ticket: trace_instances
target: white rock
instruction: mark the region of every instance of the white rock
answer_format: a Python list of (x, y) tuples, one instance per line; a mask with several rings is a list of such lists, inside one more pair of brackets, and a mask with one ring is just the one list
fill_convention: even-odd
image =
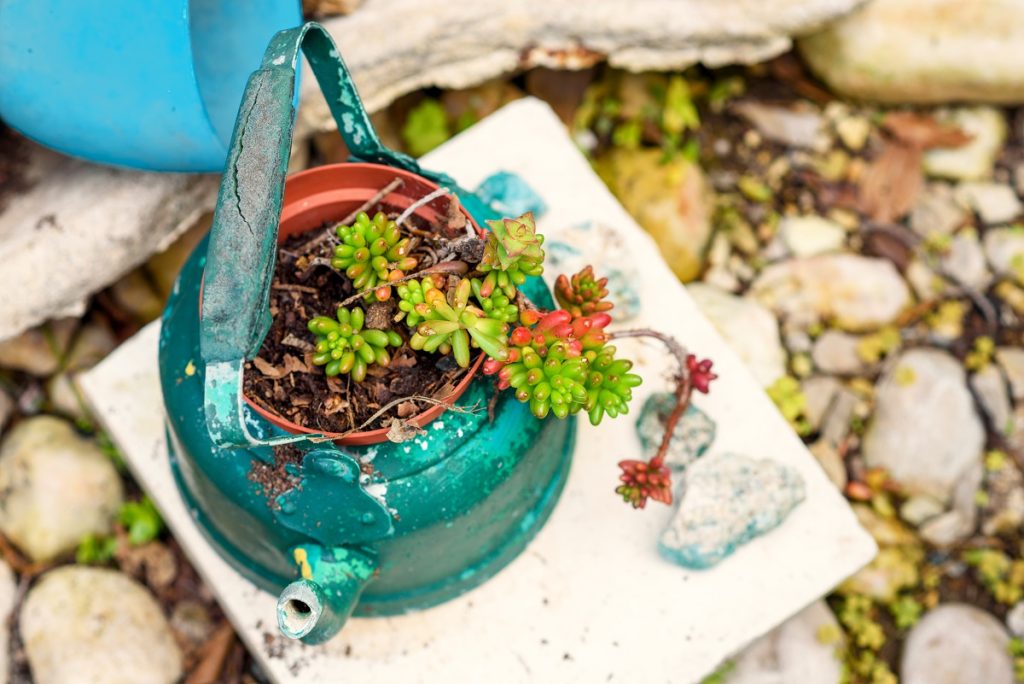
[(746, 365), (761, 385), (766, 387), (785, 374), (786, 355), (781, 343), (777, 322), (771, 312), (755, 301), (730, 294), (716, 287), (702, 283), (694, 283), (687, 286), (687, 290), (703, 313), (707, 316)]
[[(368, 108), (374, 112), (406, 93), (434, 85), (447, 89), (463, 89), (516, 70), (535, 67), (582, 68), (603, 61), (630, 71), (675, 70), (700, 62), (713, 67), (727, 63), (757, 63), (791, 48), (790, 35), (813, 28), (852, 9), (857, 0), (783, 0), (767, 5), (728, 2), (710, 5), (702, 0), (637, 0), (625, 6), (617, 0), (594, 0), (584, 3), (524, 0), (514, 3), (481, 4), (478, 0), (451, 0), (426, 4), (420, 0), (387, 0), (370, 3), (349, 15), (323, 22), (342, 50)], [(334, 126), (311, 76), (302, 78), (303, 103), (299, 110), (305, 129), (328, 130)], [(389, 41), (366, 41), (365, 36), (391, 35)]]
[(921, 258), (914, 258), (908, 265), (905, 272), (906, 279), (913, 289), (915, 295), (921, 300), (930, 300), (939, 298), (946, 289), (946, 282), (929, 266)]
[(173, 684), (183, 675), (181, 654), (159, 605), (147, 590), (134, 581), (116, 571), (78, 566), (66, 566), (47, 573), (28, 593), (20, 617), (21, 632), (35, 684)]
[(1007, 387), (1000, 369), (995, 364), (989, 364), (983, 369), (973, 374), (970, 379), (971, 387), (978, 397), (982, 407), (996, 431), (1005, 434), (1012, 426), (1012, 407)]
[(812, 352), (812, 359), (816, 367), (823, 372), (844, 375), (852, 375), (860, 373), (866, 369), (867, 365), (858, 353), (859, 337), (838, 330), (828, 329), (815, 340)]
[(45, 386), (50, 405), (53, 412), (75, 419), (88, 418), (88, 412), (81, 399), (78, 390), (74, 384), (75, 380), (69, 373), (61, 372), (48, 379)]
[(1006, 136), (1006, 125), (1003, 113), (987, 106), (967, 109), (957, 109), (944, 119), (974, 137), (965, 145), (953, 148), (937, 148), (926, 151), (924, 157), (924, 169), (928, 176), (956, 180), (979, 180), (991, 177), (995, 159), (1002, 147)]
[(1010, 384), (1011, 393), (1015, 401), (1024, 400), (1024, 349), (1016, 347), (998, 347), (995, 353), (995, 358), (1006, 374)]
[(992, 281), (992, 276), (988, 269), (984, 252), (976, 233), (969, 231), (962, 231), (955, 236), (951, 242), (949, 250), (941, 259), (943, 272), (954, 278), (956, 282), (977, 290), (986, 290)]
[(809, 107), (797, 109), (771, 105), (750, 100), (735, 104), (733, 108), (737, 113), (750, 121), (765, 138), (790, 146), (822, 150), (828, 147), (828, 140), (824, 133), (824, 119), (816, 109)]
[(54, 153), (27, 142), (30, 157), (25, 177), (28, 187), (10, 198), (0, 216), (0, 310), (0, 341), (11, 336), (51, 318), (82, 314), (86, 298), (165, 247), (215, 201), (219, 178), (209, 175), (147, 173), (102, 167)]
[(1017, 227), (992, 228), (984, 232), (983, 243), (986, 256), (993, 270), (1002, 275), (1017, 276), (1017, 269), (1024, 269), (1024, 229)]
[(892, 477), (910, 492), (928, 494), (941, 501), (949, 500), (956, 485), (981, 459), (985, 433), (966, 386), (965, 373), (959, 362), (947, 353), (932, 349), (914, 349), (904, 353), (877, 385), (876, 408), (863, 442), (863, 455), (868, 466), (886, 468)]
[(1014, 605), (1007, 614), (1006, 619), (1007, 627), (1014, 636), (1019, 638), (1024, 636), (1024, 600)]
[(910, 212), (909, 223), (912, 230), (923, 238), (933, 234), (950, 235), (967, 220), (967, 213), (961, 204), (957, 202), (953, 190), (948, 184), (940, 182), (929, 183)]
[(926, 495), (916, 495), (908, 499), (900, 508), (900, 515), (903, 520), (912, 525), (917, 526), (940, 515), (944, 512), (944, 507), (942, 503)]
[(0, 500), (0, 530), (35, 561), (49, 560), (73, 550), (85, 534), (109, 534), (112, 520), (119, 508), (123, 497), (121, 480), (109, 458), (92, 441), (80, 438), (66, 421), (48, 416), (39, 416), (22, 421), (6, 437), (0, 449), (0, 488), (5, 494)]
[(989, 225), (1011, 221), (1021, 213), (1022, 206), (1014, 190), (1008, 184), (979, 182), (963, 182), (956, 188), (956, 197), (964, 204), (977, 212), (982, 222)]
[(910, 302), (910, 291), (891, 261), (848, 254), (828, 254), (800, 259), (796, 258), (768, 266), (752, 284), (751, 291), (753, 297), (780, 315), (792, 317), (802, 322), (810, 323), (823, 319), (833, 319), (840, 328), (853, 331), (873, 329), (892, 322)]
[(17, 588), (14, 574), (8, 565), (0, 560), (0, 684), (7, 684), (10, 670), (9, 663), (9, 639), (8, 620), (16, 601)]
[(942, 604), (926, 614), (911, 631), (905, 643), (900, 668), (900, 680), (902, 684), (1014, 684), (1012, 659), (1007, 651), (1009, 639), (1005, 629), (997, 619), (981, 609), (965, 604)]
[(871, 122), (866, 118), (861, 116), (851, 115), (847, 115), (836, 121), (834, 126), (836, 133), (844, 145), (852, 151), (858, 151), (862, 149), (866, 143), (871, 131)]
[(844, 244), (846, 232), (840, 225), (828, 219), (818, 216), (809, 215), (797, 217), (786, 217), (781, 220), (779, 228), (781, 236), (789, 250), (794, 256), (803, 257), (840, 250)]
[(968, 0), (885, 0), (866, 4), (859, 10), (836, 22), (829, 24), (825, 30), (799, 41), (800, 50), (812, 69), (836, 91), (858, 98), (889, 102), (920, 102), (977, 101), (1013, 103), (1024, 100), (1024, 71), (1017, 59), (1019, 47), (1024, 38), (1024, 20), (1017, 0), (1003, 0), (978, 3)]
[[(725, 678), (725, 684), (838, 684), (841, 680), (841, 665), (836, 653), (842, 646), (842, 631), (835, 617), (824, 601), (818, 601), (803, 610), (744, 650), (734, 661), (734, 667)], [(841, 638), (835, 643), (823, 643), (819, 635), (830, 632)]]

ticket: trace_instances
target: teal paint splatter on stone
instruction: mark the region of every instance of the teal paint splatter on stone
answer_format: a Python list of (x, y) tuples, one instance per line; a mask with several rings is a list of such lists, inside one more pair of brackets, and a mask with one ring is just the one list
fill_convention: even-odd
[[(684, 470), (704, 454), (713, 442), (716, 432), (715, 422), (705, 413), (691, 404), (675, 429), (666, 459), (666, 464), (672, 469), (678, 471)], [(644, 404), (636, 424), (636, 428), (641, 441), (644, 459), (652, 459), (661, 443), (665, 430), (665, 421), (675, 406), (675, 399), (673, 393), (663, 392), (651, 395)]]
[(517, 217), (531, 210), (537, 218), (547, 211), (547, 206), (542, 198), (526, 181), (516, 174), (504, 171), (499, 171), (487, 177), (473, 193), (487, 204), (496, 212), (504, 217)]
[(768, 459), (757, 460), (733, 453), (720, 453), (700, 460), (692, 466), (686, 476), (685, 491), (676, 513), (663, 533), (659, 543), (659, 550), (664, 557), (686, 568), (705, 569), (714, 566), (733, 553), (739, 546), (777, 527), (805, 497), (804, 480), (795, 469)]

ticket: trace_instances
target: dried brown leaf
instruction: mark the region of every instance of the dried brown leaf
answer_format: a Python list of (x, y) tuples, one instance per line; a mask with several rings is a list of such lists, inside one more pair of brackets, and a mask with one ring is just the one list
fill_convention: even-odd
[(304, 361), (287, 353), (284, 357), (284, 367), (279, 367), (275, 366), (264, 359), (257, 356), (253, 361), (253, 365), (265, 376), (272, 379), (280, 379), (294, 372), (300, 372), (307, 373), (311, 372), (309, 368)]
[(940, 123), (933, 116), (911, 112), (889, 112), (885, 117), (882, 124), (884, 128), (898, 140), (908, 146), (920, 149), (927, 149), (935, 147), (951, 148), (963, 146), (969, 142), (973, 137), (956, 126)]
[(411, 440), (420, 435), (425, 434), (426, 431), (410, 422), (399, 418), (392, 418), (389, 424), (387, 435), (388, 440), (392, 442), (399, 443)]
[(882, 223), (890, 223), (907, 214), (914, 205), (923, 187), (922, 154), (921, 148), (894, 143), (888, 143), (882, 152), (870, 165), (862, 180), (858, 199), (859, 209), (876, 221)]

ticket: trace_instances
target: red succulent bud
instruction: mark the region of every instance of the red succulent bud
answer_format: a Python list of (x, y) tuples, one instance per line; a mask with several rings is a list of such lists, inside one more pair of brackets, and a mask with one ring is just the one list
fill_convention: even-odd
[(687, 356), (686, 363), (687, 370), (690, 375), (692, 385), (694, 389), (705, 394), (709, 393), (709, 387), (711, 382), (719, 377), (711, 371), (712, 365), (712, 361), (709, 359), (698, 360), (695, 355), (691, 354)]
[(618, 464), (622, 471), (620, 478), (622, 484), (615, 490), (620, 496), (635, 509), (645, 508), (648, 498), (666, 504), (672, 504), (671, 473), (667, 466), (661, 465), (653, 465), (647, 461), (629, 460), (623, 460)]
[(510, 339), (511, 344), (518, 346), (528, 345), (532, 337), (531, 332), (528, 328), (520, 326), (515, 329), (511, 334), (509, 339)]
[(535, 309), (523, 309), (520, 314), (520, 320), (523, 325), (530, 326), (534, 325), (540, 320), (542, 315), (540, 311)]

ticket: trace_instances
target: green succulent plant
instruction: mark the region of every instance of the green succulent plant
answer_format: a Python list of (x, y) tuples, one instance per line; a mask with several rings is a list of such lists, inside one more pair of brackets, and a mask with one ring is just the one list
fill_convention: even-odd
[(368, 366), (374, 363), (381, 366), (388, 366), (391, 359), (387, 346), (399, 347), (403, 341), (398, 332), (367, 329), (363, 329), (365, 314), (361, 308), (347, 309), (339, 306), (335, 319), (320, 315), (309, 321), (308, 328), (316, 337), (315, 353), (312, 360), (315, 365), (323, 365), (328, 376), (347, 374), (356, 382), (360, 382), (365, 378)]
[(351, 226), (339, 225), (335, 231), (342, 243), (335, 248), (335, 255), (331, 262), (332, 267), (345, 273), (357, 291), (376, 287), (374, 292), (367, 295), (367, 299), (387, 300), (391, 294), (391, 283), (404, 277), (406, 272), (416, 267), (418, 260), (408, 255), (410, 239), (402, 238), (398, 226), (380, 211), (371, 219), (366, 212), (360, 212)]
[(545, 253), (541, 247), (545, 238), (537, 233), (533, 212), (528, 212), (516, 219), (507, 218), (500, 220), (492, 220), (487, 222), (491, 230), (486, 242), (483, 256), (478, 268), (483, 273), (487, 273), (480, 288), (484, 296), (489, 296), (496, 287), (501, 289), (511, 301), (516, 298), (516, 285), (522, 285), (528, 276), (542, 275)]
[(510, 299), (503, 289), (493, 289), (488, 297), (483, 294), (483, 282), (479, 279), (473, 278), (471, 282), (472, 291), (482, 310), (490, 317), (506, 323), (515, 323), (519, 317), (519, 308), (514, 302), (514, 298)]
[(468, 279), (461, 279), (453, 291), (452, 303), (439, 289), (427, 289), (424, 294), (424, 302), (414, 306), (415, 311), (423, 319), (410, 339), (410, 345), (413, 349), (431, 352), (451, 353), (459, 366), (465, 368), (469, 366), (471, 343), (483, 350), (488, 357), (503, 360), (507, 358), (506, 335), (508, 327), (504, 322), (487, 316), (482, 310), (468, 305), (472, 286)]
[(397, 286), (397, 293), (399, 300), (397, 305), (399, 310), (404, 313), (404, 323), (413, 328), (424, 319), (415, 309), (416, 305), (425, 303), (425, 296), (428, 291), (437, 288), (434, 278), (429, 275), (419, 280), (409, 280)]
[(575, 319), (568, 311), (558, 310), (527, 321), (531, 328), (524, 325), (515, 329), (509, 337), (510, 348), (507, 362), (489, 360), (484, 367), (485, 374), (498, 374), (498, 388), (513, 387), (517, 400), (530, 404), (531, 411), (538, 418), (546, 417), (549, 412), (560, 418), (586, 410), (592, 423), (597, 425), (605, 415), (613, 417), (627, 412), (632, 388), (640, 384), (640, 376), (630, 373), (631, 362), (614, 358), (615, 348), (607, 344), (603, 328), (612, 320), (605, 314)]
[(587, 379), (587, 397), (586, 408), (590, 422), (594, 425), (598, 425), (606, 414), (612, 418), (628, 413), (629, 403), (632, 399), (632, 388), (641, 384), (642, 380), (639, 375), (629, 372), (632, 367), (632, 361), (615, 358), (615, 346), (605, 345), (598, 351), (583, 352), (589, 363), (589, 371)]

